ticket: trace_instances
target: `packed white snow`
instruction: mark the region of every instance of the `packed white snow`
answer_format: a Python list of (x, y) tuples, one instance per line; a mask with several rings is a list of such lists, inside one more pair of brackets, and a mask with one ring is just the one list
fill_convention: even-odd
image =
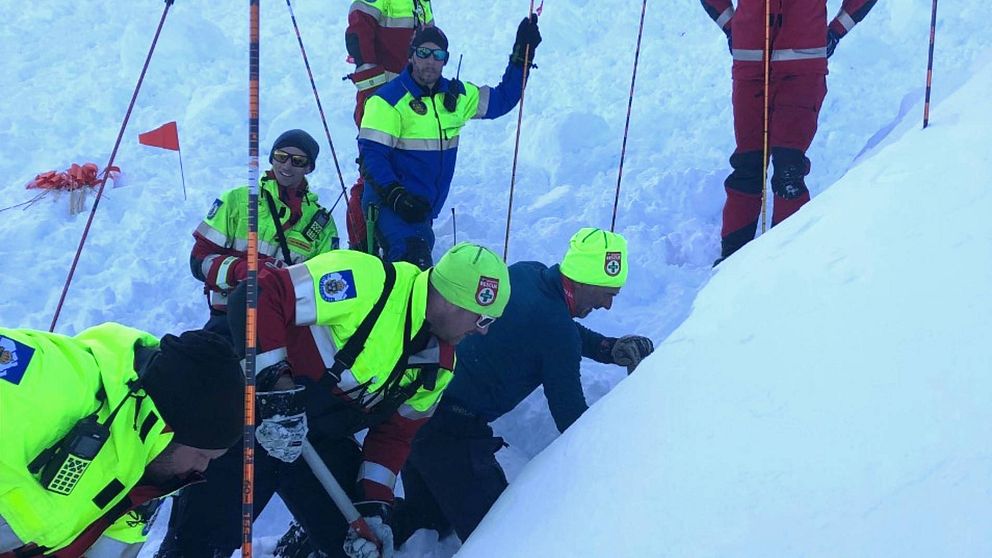
[[(986, 287), (989, 283), (988, 170), (987, 63), (992, 52), (985, 5), (975, 1), (943, 6), (937, 30), (931, 129), (920, 134), (930, 11), (917, 2), (880, 2), (831, 58), (828, 94), (811, 151), (813, 204), (714, 272), (728, 155), (733, 149), (730, 97), (730, 58), (722, 35), (695, 0), (648, 4), (617, 222), (631, 249), (631, 278), (611, 311), (594, 313), (586, 323), (606, 334), (642, 333), (659, 343), (688, 320), (648, 363), (528, 469), (524, 465), (559, 436), (539, 392), (494, 425), (512, 446), (499, 454), (514, 485), (464, 550), (557, 556), (650, 555), (989, 555), (988, 536), (971, 529), (989, 523), (988, 384), (989, 358), (979, 349), (988, 335)], [(244, 183), (247, 175), (247, 1), (178, 2), (171, 8), (116, 159), (129, 185), (104, 192), (56, 330), (68, 334), (111, 319), (160, 334), (199, 327), (208, 314), (199, 284), (189, 273), (190, 234), (221, 191)], [(105, 166), (165, 3), (148, 1), (92, 3), (49, 0), (6, 6), (0, 40), (7, 80), (0, 111), (1, 275), (0, 324), (48, 329), (88, 215), (69, 216), (65, 197), (5, 210), (36, 195), (22, 186), (39, 173), (89, 161)], [(543, 35), (524, 110), (508, 259), (556, 262), (578, 227), (610, 225), (640, 3), (615, 0), (548, 0), (540, 22)], [(322, 152), (310, 183), (329, 205), (341, 190), (285, 3), (262, 1), (261, 150), (283, 130), (302, 126), (321, 141)], [(516, 111), (497, 121), (468, 124), (448, 205), (456, 210), (458, 236), (502, 251), (516, 120)], [(347, 186), (356, 178), (352, 85), (339, 79), (350, 71), (342, 44), (348, 4), (297, 0), (295, 10)], [(461, 3), (434, 0), (435, 13), (462, 62), (460, 79), (496, 84), (528, 2)], [(178, 120), (188, 199), (183, 200), (177, 153), (138, 145), (136, 135), (172, 120)], [(586, 363), (582, 379), (590, 403), (598, 400), (626, 376), (621, 368)], [(257, 524), (260, 553), (270, 553), (289, 516), (274, 503)], [(459, 544), (421, 532), (399, 555), (451, 557)], [(449, 210), (435, 224), (438, 257), (453, 241)], [(161, 514), (144, 554), (153, 550), (165, 524)], [(900, 448), (909, 452), (896, 463), (887, 458)], [(343, 235), (343, 206), (333, 212)], [(931, 552), (932, 545), (954, 540), (957, 544)], [(977, 75), (953, 102), (948, 97)]]

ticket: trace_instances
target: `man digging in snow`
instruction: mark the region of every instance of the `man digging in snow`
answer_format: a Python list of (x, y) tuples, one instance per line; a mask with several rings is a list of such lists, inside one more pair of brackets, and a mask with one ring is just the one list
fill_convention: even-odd
[(453, 529), (464, 542), (507, 486), (507, 480), (494, 455), (503, 445), (502, 438), (494, 436), (490, 423), (514, 408), (539, 386), (543, 386), (549, 407), (559, 431), (565, 431), (587, 408), (580, 380), (580, 362), (582, 357), (627, 367), (628, 374), (654, 349), (650, 339), (640, 336), (606, 337), (574, 322), (598, 308), (609, 309), (627, 278), (627, 243), (621, 235), (593, 228), (584, 228), (574, 235), (561, 265), (547, 266), (537, 262), (518, 262), (508, 268), (514, 289), (502, 319), (492, 325), (486, 337), (469, 338), (459, 345), (456, 373), (432, 420), (418, 433), (402, 476), (405, 498), (398, 506), (394, 518), (397, 545), (402, 543), (418, 528), (433, 528), (443, 535)]

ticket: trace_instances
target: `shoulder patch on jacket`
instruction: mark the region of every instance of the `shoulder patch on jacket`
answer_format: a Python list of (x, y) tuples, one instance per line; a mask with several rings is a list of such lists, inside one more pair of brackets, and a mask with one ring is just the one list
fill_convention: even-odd
[(352, 270), (343, 270), (324, 274), (319, 281), (319, 292), (322, 299), (328, 302), (336, 302), (358, 297)]
[(223, 204), (222, 199), (215, 199), (207, 215), (207, 219), (213, 219)]
[(5, 380), (15, 385), (19, 384), (23, 378), (34, 352), (33, 348), (18, 342), (13, 339), (4, 336), (0, 336), (0, 379)]

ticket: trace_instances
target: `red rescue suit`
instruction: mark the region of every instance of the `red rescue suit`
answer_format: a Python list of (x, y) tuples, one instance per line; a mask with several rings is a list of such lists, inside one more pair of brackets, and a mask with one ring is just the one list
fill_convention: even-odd
[(810, 171), (809, 160), (804, 156), (816, 132), (818, 114), (826, 93), (828, 34), (836, 41), (845, 35), (866, 16), (877, 0), (843, 0), (841, 10), (827, 26), (826, 0), (739, 0), (736, 10), (730, 0), (700, 0), (706, 11), (728, 36), (732, 51), (733, 102), (736, 149), (730, 160), (733, 171), (725, 181), (727, 199), (723, 212), (721, 259), (725, 258), (754, 238), (761, 209), (763, 132), (765, 103), (764, 90), (765, 2), (770, 2), (769, 32), (770, 44), (769, 87), (768, 96), (769, 154), (774, 170), (771, 181), (775, 198), (772, 219), (773, 226), (793, 214), (810, 199), (804, 178)]

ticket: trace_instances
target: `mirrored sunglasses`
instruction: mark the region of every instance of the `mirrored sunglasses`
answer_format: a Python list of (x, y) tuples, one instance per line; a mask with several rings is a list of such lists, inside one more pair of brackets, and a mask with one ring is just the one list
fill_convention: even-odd
[(295, 155), (279, 150), (275, 150), (272, 154), (272, 159), (279, 163), (284, 163), (288, 160), (290, 160), (292, 167), (305, 168), (310, 164), (310, 158), (304, 155)]
[(494, 317), (483, 315), (480, 314), (479, 318), (476, 322), (476, 327), (480, 329), (484, 329), (493, 324), (497, 319)]
[(449, 57), (449, 53), (443, 49), (433, 49), (421, 46), (414, 49), (415, 54), (418, 58), (425, 59), (432, 57), (437, 61), (446, 62)]

